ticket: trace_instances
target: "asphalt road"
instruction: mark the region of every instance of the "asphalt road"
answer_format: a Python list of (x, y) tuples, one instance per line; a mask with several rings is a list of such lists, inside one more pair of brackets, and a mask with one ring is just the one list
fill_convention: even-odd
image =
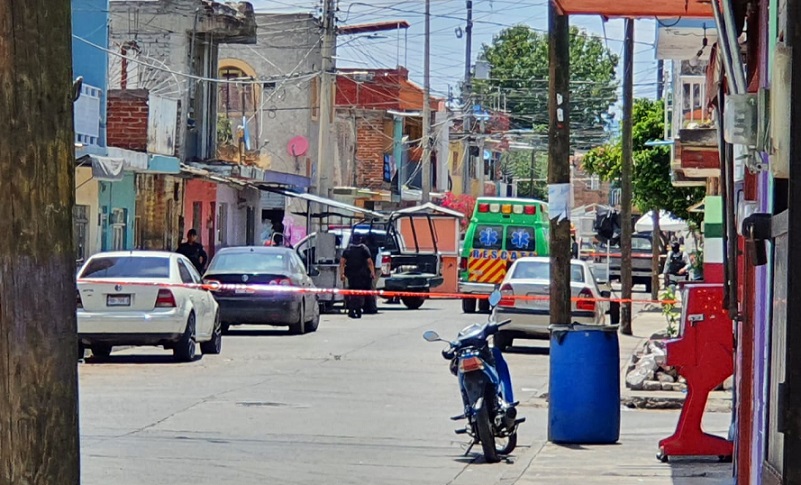
[[(170, 353), (156, 348), (130, 349), (115, 353), (106, 363), (88, 361), (80, 366), (83, 485), (130, 485), (168, 483), (176, 485), (235, 484), (470, 484), (513, 483), (521, 477), (545, 444), (547, 408), (538, 395), (546, 388), (548, 371), (547, 342), (533, 342), (508, 354), (517, 399), (523, 402), (519, 413), (529, 419), (521, 426), (518, 450), (506, 463), (485, 465), (476, 451), (463, 457), (466, 439), (453, 433), (455, 425), (448, 417), (462, 413), (456, 381), (439, 353), (443, 345), (424, 342), (422, 332), (432, 328), (445, 337), (453, 337), (462, 327), (487, 317), (462, 315), (458, 302), (428, 301), (421, 310), (410, 311), (401, 306), (383, 306), (380, 314), (353, 321), (344, 316), (324, 316), (317, 333), (291, 337), (282, 330), (265, 327), (244, 327), (225, 337), (221, 356), (206, 356), (190, 364), (173, 364)], [(635, 412), (624, 419), (653, 419)]]

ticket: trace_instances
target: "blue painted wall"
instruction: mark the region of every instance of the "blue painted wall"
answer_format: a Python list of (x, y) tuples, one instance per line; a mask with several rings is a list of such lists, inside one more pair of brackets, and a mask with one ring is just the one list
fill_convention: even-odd
[(101, 101), (100, 140), (100, 146), (105, 146), (106, 140), (106, 101), (108, 61), (108, 53), (79, 40), (76, 36), (108, 49), (109, 21), (109, 0), (72, 0), (72, 24), (73, 36), (72, 43), (73, 65), (73, 74), (75, 78), (82, 76), (86, 84), (99, 88), (103, 91), (103, 97)]
[(99, 204), (102, 217), (101, 228), (101, 251), (107, 251), (114, 250), (114, 232), (111, 219), (114, 209), (124, 209), (124, 228), (123, 247), (115, 249), (129, 250), (134, 248), (134, 228), (136, 197), (135, 180), (135, 174), (126, 171), (123, 180), (116, 182), (99, 182)]

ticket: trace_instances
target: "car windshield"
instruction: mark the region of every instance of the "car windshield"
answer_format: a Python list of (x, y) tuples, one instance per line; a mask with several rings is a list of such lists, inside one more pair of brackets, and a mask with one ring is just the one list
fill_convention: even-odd
[(286, 271), (288, 267), (289, 255), (276, 252), (238, 252), (225, 252), (217, 254), (213, 259), (208, 269), (208, 273), (270, 273)]
[(632, 250), (639, 251), (652, 251), (652, 244), (650, 239), (639, 237), (635, 237), (631, 239), (632, 243)]
[(166, 257), (143, 257), (126, 256), (122, 257), (97, 257), (90, 259), (81, 274), (81, 278), (169, 278), (170, 274), (170, 259)]
[[(520, 261), (516, 265), (511, 279), (531, 279), (550, 280), (550, 262), (546, 261)], [(577, 264), (571, 264), (571, 282), (581, 283), (585, 282), (584, 273), (582, 266)]]

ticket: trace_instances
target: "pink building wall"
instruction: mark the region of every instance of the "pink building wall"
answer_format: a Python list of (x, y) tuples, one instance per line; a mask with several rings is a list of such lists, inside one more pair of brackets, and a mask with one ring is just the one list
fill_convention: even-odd
[[(209, 256), (213, 256), (215, 249), (215, 229), (217, 194), (217, 184), (201, 180), (190, 180), (185, 183), (184, 200), (184, 219), (186, 229), (195, 228), (198, 232), (200, 240)], [(199, 203), (199, 212), (195, 210)]]

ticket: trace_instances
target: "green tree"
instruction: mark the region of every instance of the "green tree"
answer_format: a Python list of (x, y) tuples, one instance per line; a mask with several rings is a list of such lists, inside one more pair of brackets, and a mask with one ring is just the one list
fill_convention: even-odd
[[(547, 185), (546, 181), (547, 173), (547, 151), (543, 149), (534, 152), (526, 151), (511, 151), (504, 153), (503, 157), (501, 161), (504, 175), (511, 176), (518, 182), (517, 187), (519, 197), (530, 197), (543, 201), (547, 200)], [(532, 192), (532, 177), (534, 180)], [(534, 159), (532, 164), (532, 154)]]
[[(698, 216), (688, 212), (688, 208), (702, 200), (705, 194), (704, 187), (674, 187), (671, 182), (670, 149), (666, 146), (647, 147), (646, 142), (663, 139), (664, 133), (664, 102), (638, 98), (634, 103), (632, 115), (633, 123), (632, 131), (634, 167), (632, 180), (634, 204), (644, 211), (659, 209), (668, 211), (685, 220), (698, 222)], [(583, 168), (589, 173), (597, 175), (604, 180), (612, 182), (619, 180), (621, 175), (622, 159), (621, 140), (597, 147), (589, 151), (583, 160)]]
[[(474, 83), (479, 103), (490, 95), (501, 95), (512, 118), (513, 125), (517, 128), (533, 129), (542, 145), (547, 145), (548, 109), (548, 87), (549, 67), (547, 35), (535, 31), (523, 24), (502, 30), (489, 45), (483, 45), (481, 55), (490, 65), (491, 75), (489, 80), (479, 80)], [(609, 108), (617, 101), (617, 90), (616, 69), (619, 58), (606, 48), (602, 40), (571, 26), (570, 33), (570, 73), (571, 85), (570, 96), (571, 136), (574, 147), (586, 149), (594, 147), (608, 139), (605, 128), (610, 118)]]

